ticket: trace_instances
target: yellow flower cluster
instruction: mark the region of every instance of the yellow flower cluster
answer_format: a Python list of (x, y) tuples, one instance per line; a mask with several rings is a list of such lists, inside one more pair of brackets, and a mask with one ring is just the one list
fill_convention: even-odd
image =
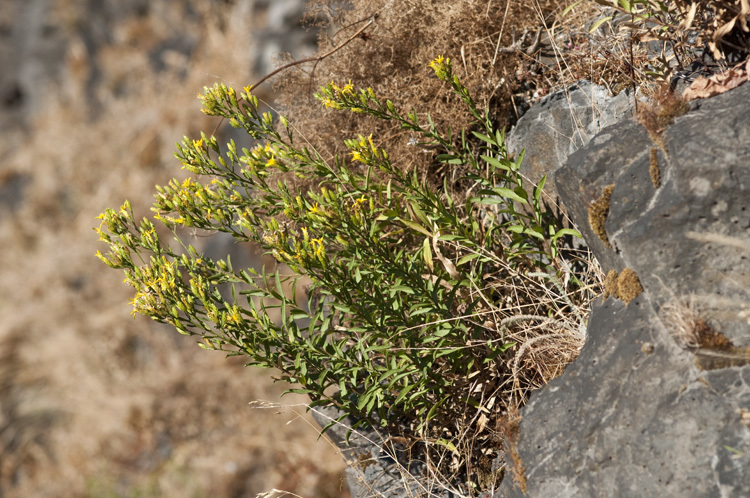
[(174, 296), (180, 293), (177, 284), (177, 273), (176, 262), (168, 260), (164, 255), (159, 258), (152, 260), (152, 266), (145, 266), (140, 268), (133, 274), (129, 273), (125, 281), (136, 289), (135, 295), (130, 301), (133, 307), (131, 315), (138, 313), (155, 318), (165, 318), (168, 314), (166, 303), (174, 300)]
[(274, 167), (277, 163), (277, 157), (276, 152), (269, 142), (264, 145), (261, 144), (252, 149), (249, 154), (240, 158), (240, 162), (247, 164), (247, 168), (254, 174), (258, 174), (257, 167)]
[(360, 135), (358, 141), (353, 140), (348, 142), (347, 144), (351, 150), (352, 161), (358, 161), (367, 164), (373, 159), (380, 159), (381, 157), (385, 157), (385, 151), (378, 149), (374, 144), (372, 137), (371, 133), (367, 138)]
[(438, 55), (435, 59), (430, 62), (429, 66), (434, 70), (437, 77), (442, 80), (446, 80), (451, 71), (450, 58), (444, 58), (443, 55)]
[(354, 89), (350, 79), (349, 82), (344, 85), (343, 88), (336, 85), (333, 81), (327, 85), (323, 92), (324, 95), (323, 102), (326, 108), (341, 109), (344, 108), (339, 101), (344, 100), (348, 97), (354, 97)]

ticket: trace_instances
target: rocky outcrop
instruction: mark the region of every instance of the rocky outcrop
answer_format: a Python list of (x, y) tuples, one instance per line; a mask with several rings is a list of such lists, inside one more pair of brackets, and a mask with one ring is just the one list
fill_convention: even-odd
[(600, 299), (591, 313), (587, 341), (579, 357), (562, 375), (534, 394), (523, 412), (518, 449), (525, 470), (526, 494), (510, 479), (505, 479), (496, 497), (607, 496), (750, 496), (750, 353), (750, 195), (750, 84), (708, 100), (694, 102), (691, 110), (665, 131), (658, 146), (640, 124), (628, 119), (603, 130), (586, 146), (571, 155), (554, 176), (561, 202), (599, 261), (608, 278), (609, 297)]
[[(508, 133), (506, 144), (510, 153), (516, 155), (526, 149), (521, 171), (534, 183), (538, 183), (542, 176), (563, 166), (569, 155), (585, 145), (602, 129), (632, 115), (632, 98), (626, 90), (612, 98), (606, 88), (585, 81), (581, 81), (552, 93), (530, 108), (519, 120), (515, 127)], [(557, 196), (555, 185), (548, 181), (545, 192), (553, 199)]]

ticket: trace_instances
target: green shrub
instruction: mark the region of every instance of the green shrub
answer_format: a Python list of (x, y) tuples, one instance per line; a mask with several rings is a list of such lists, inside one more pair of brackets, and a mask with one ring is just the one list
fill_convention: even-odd
[[(109, 254), (97, 256), (111, 267), (123, 269), (135, 292), (132, 311), (175, 326), (181, 333), (201, 336), (201, 347), (246, 356), (250, 365), (280, 369), (284, 381), (300, 385), (289, 390), (309, 394), (313, 405), (333, 405), (361, 421), (383, 425), (409, 420), (417, 430), (433, 419), (446, 428), (460, 418), (463, 425), (477, 424), (477, 416), (520, 406), (529, 391), (558, 375), (580, 348), (586, 313), (582, 310), (595, 292), (580, 278), (590, 261), (565, 248), (563, 242), (578, 233), (564, 225), (542, 200), (542, 185), (526, 187), (519, 169), (523, 157), (509, 158), (502, 134), (478, 108), (453, 71), (449, 60), (441, 56), (430, 63), (437, 77), (452, 88), (476, 119), (476, 130), (455, 135), (418, 121), (416, 110), (402, 115), (389, 100), (382, 100), (371, 90), (328, 84), (317, 96), (324, 106), (393, 121), (412, 134), (415, 147), (436, 147), (443, 152), (435, 158), (451, 169), (437, 191), (403, 169), (367, 136), (346, 141), (350, 154), (328, 162), (307, 147), (305, 137), (286, 120), (258, 110), (258, 100), (247, 87), (240, 93), (219, 83), (200, 96), (205, 114), (223, 117), (258, 141), (254, 148), (239, 150), (234, 141), (221, 148), (214, 137), (186, 138), (175, 153), (186, 169), (208, 181), (174, 180), (157, 190), (153, 218), (173, 231), (182, 248), (176, 249), (160, 239), (153, 220), (137, 221), (129, 203), (101, 214), (100, 239), (109, 245)], [(182, 241), (182, 227), (229, 233), (238, 240), (257, 243), (297, 273), (233, 267), (230, 259), (213, 261)], [(233, 297), (225, 301), (218, 287), (231, 284)], [(302, 178), (306, 189), (292, 189), (290, 178)], [(297, 294), (305, 292), (307, 306), (298, 306)], [(303, 275), (313, 282), (301, 289)], [(270, 316), (280, 312), (280, 323)]]

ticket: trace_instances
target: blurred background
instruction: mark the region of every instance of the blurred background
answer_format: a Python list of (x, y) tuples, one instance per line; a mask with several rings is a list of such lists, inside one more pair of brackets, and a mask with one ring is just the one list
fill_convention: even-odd
[[(303, 0), (1, 0), (0, 5), (0, 349), (0, 497), (119, 496), (253, 497), (276, 488), (308, 497), (346, 496), (342, 458), (304, 412), (304, 397), (279, 396), (285, 386), (272, 384), (271, 372), (244, 368), (241, 359), (199, 349), (195, 340), (140, 316), (130, 317), (130, 292), (120, 272), (109, 269), (93, 256), (104, 248), (91, 228), (98, 226), (97, 214), (129, 198), (138, 217), (148, 215), (155, 185), (185, 176), (173, 154), (176, 141), (214, 130), (216, 123), (201, 113), (196, 93), (217, 81), (239, 88), (252, 83), (274, 67), (274, 53), (287, 52), (298, 59), (314, 52), (315, 33), (299, 28)], [(220, 240), (219, 249), (251, 255), (249, 250)], [(272, 402), (272, 409), (249, 405), (258, 399)], [(218, 245), (216, 241), (196, 240), (196, 245)]]

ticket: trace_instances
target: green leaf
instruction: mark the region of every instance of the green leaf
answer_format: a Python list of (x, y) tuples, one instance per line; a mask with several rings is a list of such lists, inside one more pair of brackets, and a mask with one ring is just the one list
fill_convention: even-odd
[(426, 266), (431, 274), (434, 270), (434, 267), (431, 250), (430, 243), (430, 237), (424, 239), (423, 244), (423, 258)]
[(479, 133), (475, 131), (472, 131), (472, 134), (476, 137), (485, 142), (491, 145), (497, 145), (497, 144), (494, 139), (486, 135)]
[(450, 164), (463, 164), (465, 161), (459, 156), (448, 154), (440, 154), (435, 158), (440, 162)]
[(496, 187), (492, 189), (497, 195), (514, 200), (523, 204), (528, 204), (528, 202), (525, 198), (518, 195), (515, 191), (508, 188)]
[(356, 407), (359, 410), (363, 410), (364, 407), (369, 403), (371, 398), (374, 397), (372, 393), (367, 392), (359, 396)]
[(582, 0), (579, 0), (565, 8), (561, 14), (561, 17), (565, 17), (569, 12), (579, 4), (580, 4)]
[(589, 29), (589, 33), (592, 33), (596, 31), (601, 25), (610, 20), (614, 17), (611, 16), (607, 16), (601, 19), (600, 19), (592, 25), (593, 26)]
[(553, 237), (550, 239), (554, 242), (555, 241), (559, 238), (563, 236), (570, 235), (574, 237), (581, 238), (582, 238), (582, 235), (577, 230), (568, 228), (563, 228), (555, 233)]
[(439, 445), (444, 447), (453, 453), (457, 455), (461, 455), (460, 454), (453, 443), (445, 439), (441, 438), (438, 439), (434, 442)]
[(537, 185), (534, 190), (534, 200), (538, 203), (547, 180), (547, 176), (545, 174), (541, 179)]
[(414, 222), (401, 218), (398, 220), (408, 227), (431, 238), (432, 234), (426, 229), (420, 225)]
[(409, 384), (403, 388), (400, 392), (396, 399), (395, 398), (394, 404), (397, 405), (405, 398), (408, 393), (416, 387), (417, 387), (417, 384)]
[(480, 254), (476, 253), (471, 253), (460, 258), (456, 264), (456, 266), (460, 266), (466, 263), (467, 262), (471, 261), (480, 257)]
[(304, 311), (300, 310), (293, 310), (295, 311), (291, 311), (289, 316), (291, 320), (301, 320), (310, 318), (310, 314)]
[(505, 200), (497, 197), (474, 197), (469, 200), (473, 203), (476, 203), (484, 205), (494, 205), (498, 204), (505, 203)]
[(405, 285), (393, 285), (389, 287), (389, 291), (391, 292), (391, 295), (393, 295), (397, 292), (401, 292), (412, 295), (415, 294), (414, 290), (412, 287)]
[(481, 160), (482, 159), (492, 166), (496, 168), (508, 171), (511, 169), (507, 161), (503, 162), (493, 157), (484, 155), (480, 155)]

